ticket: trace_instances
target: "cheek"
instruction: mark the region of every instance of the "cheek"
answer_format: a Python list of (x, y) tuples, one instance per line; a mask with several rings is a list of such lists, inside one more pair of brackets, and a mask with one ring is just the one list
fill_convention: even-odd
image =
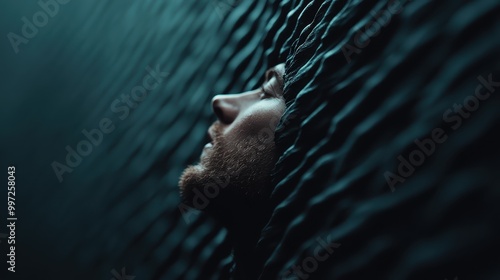
[(259, 142), (269, 142), (273, 140), (275, 129), (284, 111), (285, 107), (283, 100), (263, 100), (251, 106), (239, 114), (237, 118), (232, 125), (231, 129), (227, 131), (227, 136), (228, 140), (239, 141), (250, 138), (257, 138)]

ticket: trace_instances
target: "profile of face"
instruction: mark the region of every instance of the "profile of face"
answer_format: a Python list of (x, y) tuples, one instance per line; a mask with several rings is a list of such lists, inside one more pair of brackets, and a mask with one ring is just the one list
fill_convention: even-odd
[(180, 178), (179, 185), (181, 196), (183, 202), (202, 211), (216, 205), (229, 205), (240, 206), (261, 201), (269, 195), (271, 190), (270, 179), (270, 174), (276, 162), (274, 135), (275, 129), (285, 109), (285, 102), (283, 96), (283, 88), (284, 64), (279, 64), (266, 71), (264, 83), (261, 88), (237, 94), (216, 95), (212, 100), (212, 107), (217, 119), (207, 131), (211, 142), (205, 145), (201, 154), (199, 163), (187, 167)]

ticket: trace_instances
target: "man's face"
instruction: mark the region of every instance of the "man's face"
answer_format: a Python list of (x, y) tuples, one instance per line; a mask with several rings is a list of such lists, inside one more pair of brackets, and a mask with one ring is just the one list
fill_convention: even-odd
[(213, 110), (218, 119), (208, 130), (211, 142), (205, 145), (198, 164), (187, 167), (181, 176), (179, 184), (181, 196), (184, 203), (201, 210), (217, 199), (230, 200), (234, 203), (240, 201), (257, 201), (266, 197), (271, 189), (270, 182), (270, 173), (276, 161), (274, 138), (274, 131), (285, 109), (285, 103), (283, 97), (283, 86), (284, 64), (280, 64), (266, 71), (265, 80), (262, 88), (238, 94), (218, 95), (213, 98), (212, 103)]

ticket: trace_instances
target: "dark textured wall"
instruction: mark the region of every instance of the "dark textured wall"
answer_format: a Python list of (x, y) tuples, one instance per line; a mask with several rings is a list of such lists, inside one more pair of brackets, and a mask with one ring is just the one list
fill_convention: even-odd
[[(85, 1), (73, 0), (63, 5), (23, 43), (14, 48), (7, 34), (23, 35), (23, 16), (32, 22), (35, 14), (43, 9), (34, 1), (6, 1), (0, 10), (0, 40), (1, 170), (12, 164), (17, 168), (17, 280), (36, 275), (43, 279), (111, 279), (124, 272), (139, 279), (226, 279), (232, 266), (226, 232), (201, 213), (180, 214), (177, 181), (184, 167), (197, 159), (207, 126), (214, 120), (209, 103), (214, 94), (239, 92), (256, 87), (266, 68), (285, 61), (287, 110), (275, 137), (282, 155), (274, 171), (276, 187), (271, 198), (275, 211), (263, 231), (258, 247), (262, 267), (257, 269), (261, 279), (292, 279), (292, 275), (314, 279), (498, 279), (499, 191), (499, 109), (498, 86), (485, 86), (487, 80), (500, 81), (500, 26), (498, 16), (500, 5), (494, 1), (230, 1)], [(74, 150), (86, 138), (82, 130), (90, 131), (109, 119), (114, 128), (59, 180), (53, 169), (54, 161), (66, 165), (67, 146)], [(130, 94), (151, 71), (159, 68), (158, 86), (126, 111), (116, 112), (123, 94)], [(419, 166), (398, 170), (401, 161), (417, 160), (418, 141), (433, 137), (442, 143), (433, 142)], [(329, 257), (322, 261), (315, 257), (318, 248)], [(2, 239), (0, 261), (5, 264), (5, 243)], [(466, 104), (470, 110), (458, 112), (457, 106)], [(330, 241), (334, 252), (321, 248)], [(0, 200), (6, 201), (6, 192), (0, 192)], [(473, 103), (476, 94), (484, 99)]]

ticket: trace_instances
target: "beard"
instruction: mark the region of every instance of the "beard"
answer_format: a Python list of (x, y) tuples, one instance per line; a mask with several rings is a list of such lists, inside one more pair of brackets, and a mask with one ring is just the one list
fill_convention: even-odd
[(256, 246), (261, 230), (270, 216), (271, 210), (269, 199), (272, 189), (271, 172), (274, 167), (276, 155), (274, 139), (274, 131), (268, 130), (266, 139), (262, 139), (262, 133), (249, 136), (239, 141), (230, 141), (221, 134), (220, 123), (216, 122), (212, 127), (213, 137), (213, 145), (202, 155), (200, 163), (187, 167), (181, 176), (179, 183), (181, 198), (184, 204), (205, 212), (228, 229), (228, 237), (233, 246), (233, 255), (237, 273), (247, 277), (258, 270), (260, 257), (256, 252)]
[(256, 134), (245, 138), (237, 142), (229, 141), (222, 135), (220, 123), (216, 122), (212, 127), (214, 136), (212, 148), (208, 148), (198, 164), (189, 166), (184, 171), (180, 178), (179, 185), (181, 198), (184, 203), (199, 210), (212, 211), (222, 215), (228, 211), (234, 211), (238, 209), (245, 209), (242, 211), (253, 211), (257, 208), (262, 211), (265, 203), (271, 192), (271, 172), (276, 161), (274, 137), (274, 132), (268, 131), (267, 136), (264, 140)]

